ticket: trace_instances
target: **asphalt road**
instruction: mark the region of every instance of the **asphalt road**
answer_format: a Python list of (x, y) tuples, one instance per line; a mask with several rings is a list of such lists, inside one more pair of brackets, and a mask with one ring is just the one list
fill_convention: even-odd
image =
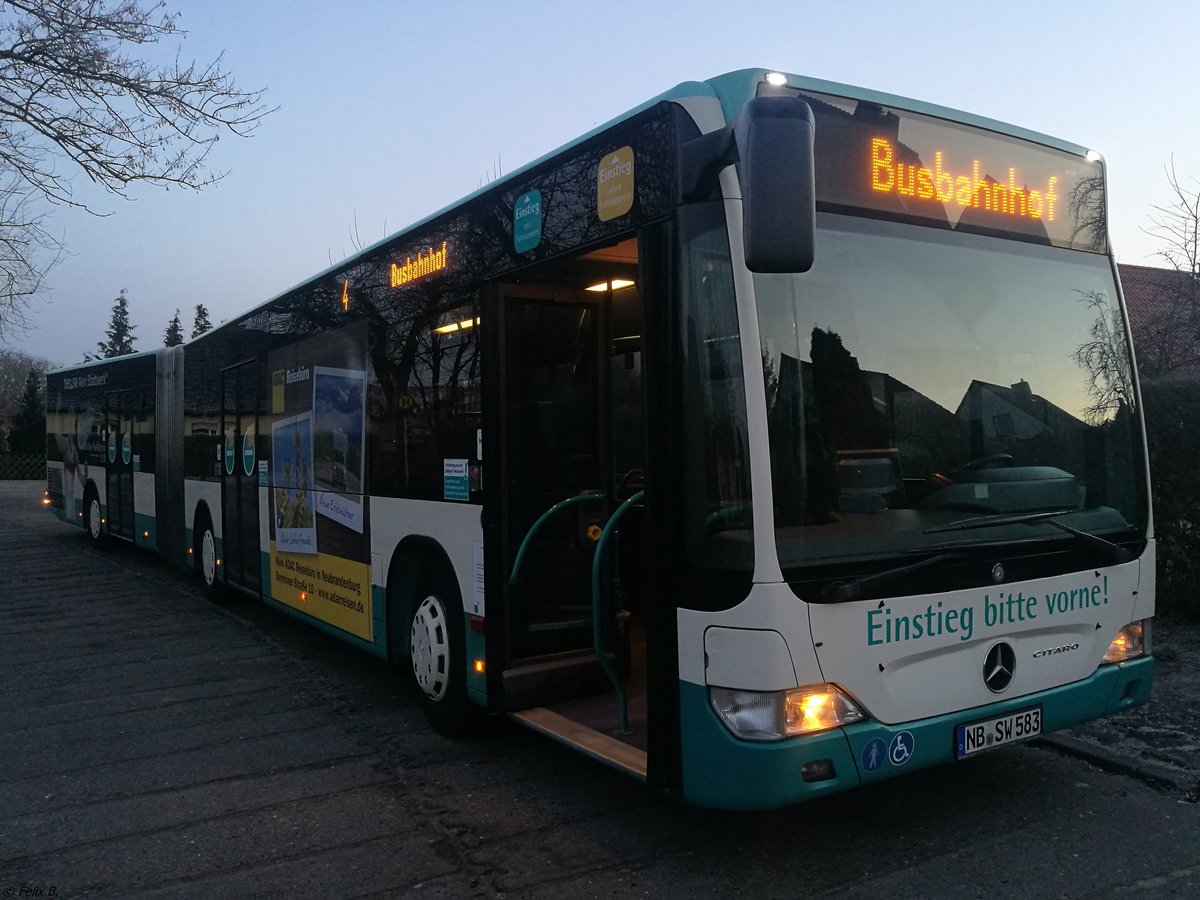
[(648, 794), (641, 785), (503, 720), (470, 742), (448, 741), (426, 728), (415, 693), (388, 668), (255, 603), (212, 606), (185, 575), (130, 547), (102, 554), (39, 507), (40, 484), (0, 484), (0, 896), (208, 897), (264, 896), (597, 897), (1127, 897), (1200, 896), (1200, 804), (1183, 802), (1183, 789), (1109, 771), (1045, 745), (1027, 745), (784, 811), (739, 815), (694, 809)]

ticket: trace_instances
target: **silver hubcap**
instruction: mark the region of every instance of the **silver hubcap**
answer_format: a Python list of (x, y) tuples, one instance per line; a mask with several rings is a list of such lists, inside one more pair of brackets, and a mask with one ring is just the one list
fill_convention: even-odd
[(423, 600), (413, 618), (410, 645), (413, 670), (417, 683), (429, 698), (438, 702), (447, 694), (450, 660), (449, 638), (445, 608), (438, 597), (430, 595)]
[(99, 501), (93, 498), (89, 506), (88, 518), (90, 534), (93, 539), (98, 539), (101, 535), (101, 511)]
[(206, 529), (203, 534), (201, 552), (202, 575), (206, 585), (212, 585), (215, 580), (216, 557), (215, 552), (215, 541), (211, 531)]

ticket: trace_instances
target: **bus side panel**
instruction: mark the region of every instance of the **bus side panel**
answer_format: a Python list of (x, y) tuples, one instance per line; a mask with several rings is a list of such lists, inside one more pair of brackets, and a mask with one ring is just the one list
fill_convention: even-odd
[(156, 484), (155, 474), (135, 471), (133, 475), (134, 491), (134, 542), (139, 546), (152, 550), (157, 549)]
[(219, 482), (188, 478), (183, 482), (185, 537), (185, 548), (194, 548), (195, 535), (193, 531), (197, 513), (201, 504), (205, 504), (211, 517), (218, 558), (223, 555), (223, 541), (221, 507), (221, 487)]
[[(472, 630), (469, 624), (472, 615), (485, 616), (485, 599), (483, 595), (483, 531), (480, 518), (480, 507), (474, 504), (371, 497), (371, 553), (382, 560), (382, 572), (374, 575), (373, 593), (385, 618), (380, 630), (386, 641), (387, 629), (386, 590), (393, 556), (401, 541), (412, 536), (428, 538), (444, 550), (453, 568), (464, 607), (467, 659), (484, 659), (484, 636)], [(483, 703), (486, 697), (486, 677), (469, 667), (467, 680), (468, 688), (475, 701)], [(402, 655), (407, 655), (407, 646), (398, 649)]]
[(157, 417), (157, 428), (155, 436), (156, 455), (154, 477), (154, 491), (156, 535), (156, 547), (164, 558), (177, 565), (187, 565), (186, 529), (191, 527), (191, 519), (185, 520), (183, 465), (183, 366), (185, 349), (181, 346), (159, 350), (156, 361), (156, 383), (155, 398)]

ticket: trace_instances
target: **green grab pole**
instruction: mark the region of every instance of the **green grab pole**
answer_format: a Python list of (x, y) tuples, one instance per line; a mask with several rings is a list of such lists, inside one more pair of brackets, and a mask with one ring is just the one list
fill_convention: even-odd
[(521, 544), (514, 560), (512, 572), (504, 588), (505, 593), (509, 591), (517, 582), (524, 558), (535, 534), (539, 531), (543, 524), (563, 509), (589, 502), (596, 502), (605, 498), (605, 494), (601, 492), (587, 492), (559, 502), (544, 512), (528, 531)]
[(611, 535), (615, 533), (615, 526), (628, 508), (644, 498), (645, 490), (640, 490), (625, 501), (616, 509), (606, 524), (597, 543), (593, 560), (592, 580), (593, 643), (595, 652), (604, 671), (617, 693), (619, 706), (619, 724), (615, 735), (626, 735), (631, 734), (628, 724), (628, 713), (626, 692), (618, 673), (604, 651), (602, 638), (601, 595), (601, 573), (604, 551)]

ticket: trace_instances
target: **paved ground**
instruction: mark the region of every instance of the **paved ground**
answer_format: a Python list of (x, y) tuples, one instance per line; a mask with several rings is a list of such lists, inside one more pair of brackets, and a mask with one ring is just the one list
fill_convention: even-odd
[(1200, 806), (1185, 798), (1196, 773), (1195, 695), (1184, 691), (1197, 649), (1189, 632), (1168, 629), (1163, 677), (1149, 710), (1074, 733), (1073, 755), (1046, 745), (1027, 745), (782, 812), (735, 815), (692, 809), (649, 795), (641, 786), (504, 721), (469, 742), (446, 741), (426, 728), (416, 697), (385, 666), (254, 603), (215, 608), (178, 572), (131, 548), (100, 554), (38, 506), (39, 484), (0, 484), (0, 779), (0, 896), (128, 896), (545, 897), (793, 897), (1200, 896)]
[(1093, 755), (1098, 761), (1118, 767), (1127, 766), (1132, 771), (1186, 785), (1194, 792), (1200, 792), (1200, 636), (1200, 623), (1158, 616), (1154, 622), (1152, 649), (1156, 657), (1156, 672), (1152, 700), (1144, 706), (1115, 719), (1090, 723), (1063, 734), (1063, 743)]

